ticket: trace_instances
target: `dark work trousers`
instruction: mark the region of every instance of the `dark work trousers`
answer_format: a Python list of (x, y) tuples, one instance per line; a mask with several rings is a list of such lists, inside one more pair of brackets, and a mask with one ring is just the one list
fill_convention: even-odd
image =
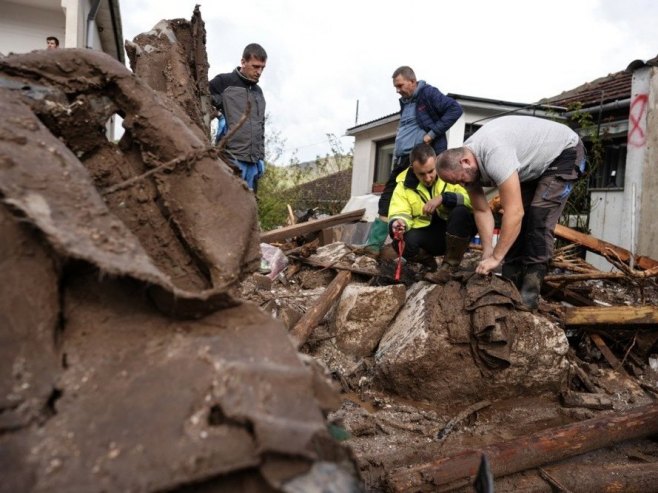
[(381, 194), (378, 204), (378, 214), (381, 216), (387, 217), (390, 203), (393, 192), (396, 186), (396, 177), (410, 166), (409, 155), (405, 155), (404, 157), (398, 158), (398, 161), (395, 165), (389, 177)]
[[(473, 215), (470, 209), (462, 205), (453, 208), (450, 213), (447, 221), (441, 218), (437, 214), (433, 214), (433, 218), (429, 226), (422, 228), (415, 228), (408, 231), (404, 234), (404, 248), (403, 257), (410, 260), (417, 256), (421, 248), (426, 252), (433, 256), (444, 255), (446, 251), (446, 233), (461, 238), (470, 238), (476, 233), (476, 227)], [(398, 252), (398, 244), (397, 240), (393, 240), (393, 246), (396, 252)]]
[(564, 208), (575, 183), (584, 172), (585, 153), (583, 145), (580, 141), (576, 147), (567, 149), (558, 156), (541, 177), (533, 181), (521, 183), (521, 190), (524, 214), (519, 235), (505, 257), (505, 263), (519, 265), (548, 264), (553, 255), (554, 241), (554, 229)]

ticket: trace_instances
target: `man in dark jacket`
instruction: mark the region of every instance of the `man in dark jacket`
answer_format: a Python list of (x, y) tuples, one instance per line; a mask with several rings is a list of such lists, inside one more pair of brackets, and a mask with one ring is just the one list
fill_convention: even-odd
[(410, 166), (409, 155), (416, 144), (425, 143), (431, 145), (437, 155), (447, 148), (446, 133), (463, 113), (461, 106), (453, 99), (443, 94), (436, 88), (422, 80), (418, 81), (412, 67), (402, 66), (393, 72), (393, 85), (400, 96), (400, 121), (396, 136), (393, 162), (394, 166), (379, 200), (378, 207), (379, 217), (374, 220), (365, 249), (378, 254), (388, 234), (388, 211), (391, 197), (396, 186), (396, 177)]
[(267, 54), (260, 44), (253, 43), (246, 46), (243, 52), (240, 66), (230, 73), (220, 74), (211, 80), (209, 86), (213, 104), (222, 114), (225, 120), (227, 133), (237, 124), (244, 114), (249, 103), (250, 110), (246, 120), (231, 137), (225, 148), (227, 152), (242, 172), (242, 177), (247, 183), (250, 189), (256, 191), (257, 181), (264, 171), (264, 143), (265, 101), (262, 90), (258, 84), (261, 75), (266, 66)]

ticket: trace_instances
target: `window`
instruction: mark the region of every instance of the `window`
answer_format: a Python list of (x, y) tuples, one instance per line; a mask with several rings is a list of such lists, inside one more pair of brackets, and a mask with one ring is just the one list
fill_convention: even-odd
[(594, 171), (590, 177), (589, 189), (624, 189), (625, 169), (627, 150), (626, 140), (625, 137), (604, 143), (603, 157), (600, 166)]
[(393, 159), (395, 142), (395, 138), (391, 138), (383, 141), (376, 142), (376, 157), (375, 164), (374, 183), (385, 183), (388, 179), (393, 168)]
[(467, 123), (465, 126), (464, 141), (466, 140), (474, 134), (482, 125), (471, 123)]

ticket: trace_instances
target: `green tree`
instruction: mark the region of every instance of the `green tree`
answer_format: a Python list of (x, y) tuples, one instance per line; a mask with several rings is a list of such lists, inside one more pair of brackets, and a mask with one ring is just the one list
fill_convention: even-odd
[(591, 206), (589, 187), (589, 178), (601, 165), (603, 159), (604, 149), (603, 142), (606, 136), (600, 134), (598, 126), (594, 120), (591, 112), (582, 111), (582, 103), (578, 102), (568, 106), (569, 121), (579, 132), (584, 141), (588, 143), (587, 167), (586, 176), (576, 182), (560, 219), (561, 224), (569, 225), (569, 216), (577, 217), (575, 229), (589, 233), (588, 225)]

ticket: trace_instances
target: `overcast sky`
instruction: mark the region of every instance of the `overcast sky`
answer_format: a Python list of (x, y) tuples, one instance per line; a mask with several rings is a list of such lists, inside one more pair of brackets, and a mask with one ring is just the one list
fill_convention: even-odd
[[(658, 56), (658, 2), (651, 0), (557, 0), (538, 2), (523, 0), (418, 1), (360, 0), (336, 0), (325, 2), (302, 0), (211, 0), (120, 0), (124, 39), (149, 30), (162, 19), (190, 18), (197, 2), (206, 26), (210, 79), (216, 74), (233, 70), (239, 63), (243, 47), (252, 41), (262, 44), (268, 53), (268, 64), (260, 82), (265, 94), (271, 127), (282, 134), (287, 152), (277, 164), (286, 164), (292, 155), (305, 162), (330, 151), (326, 133), (344, 136), (346, 129), (355, 125), (356, 105), (359, 100), (358, 124), (398, 111), (399, 107), (390, 74), (400, 65), (410, 65), (420, 78), (448, 93), (526, 103), (553, 96), (594, 79), (625, 69), (632, 60), (646, 60)], [(347, 137), (340, 139), (345, 149), (351, 148), (354, 139)]]

